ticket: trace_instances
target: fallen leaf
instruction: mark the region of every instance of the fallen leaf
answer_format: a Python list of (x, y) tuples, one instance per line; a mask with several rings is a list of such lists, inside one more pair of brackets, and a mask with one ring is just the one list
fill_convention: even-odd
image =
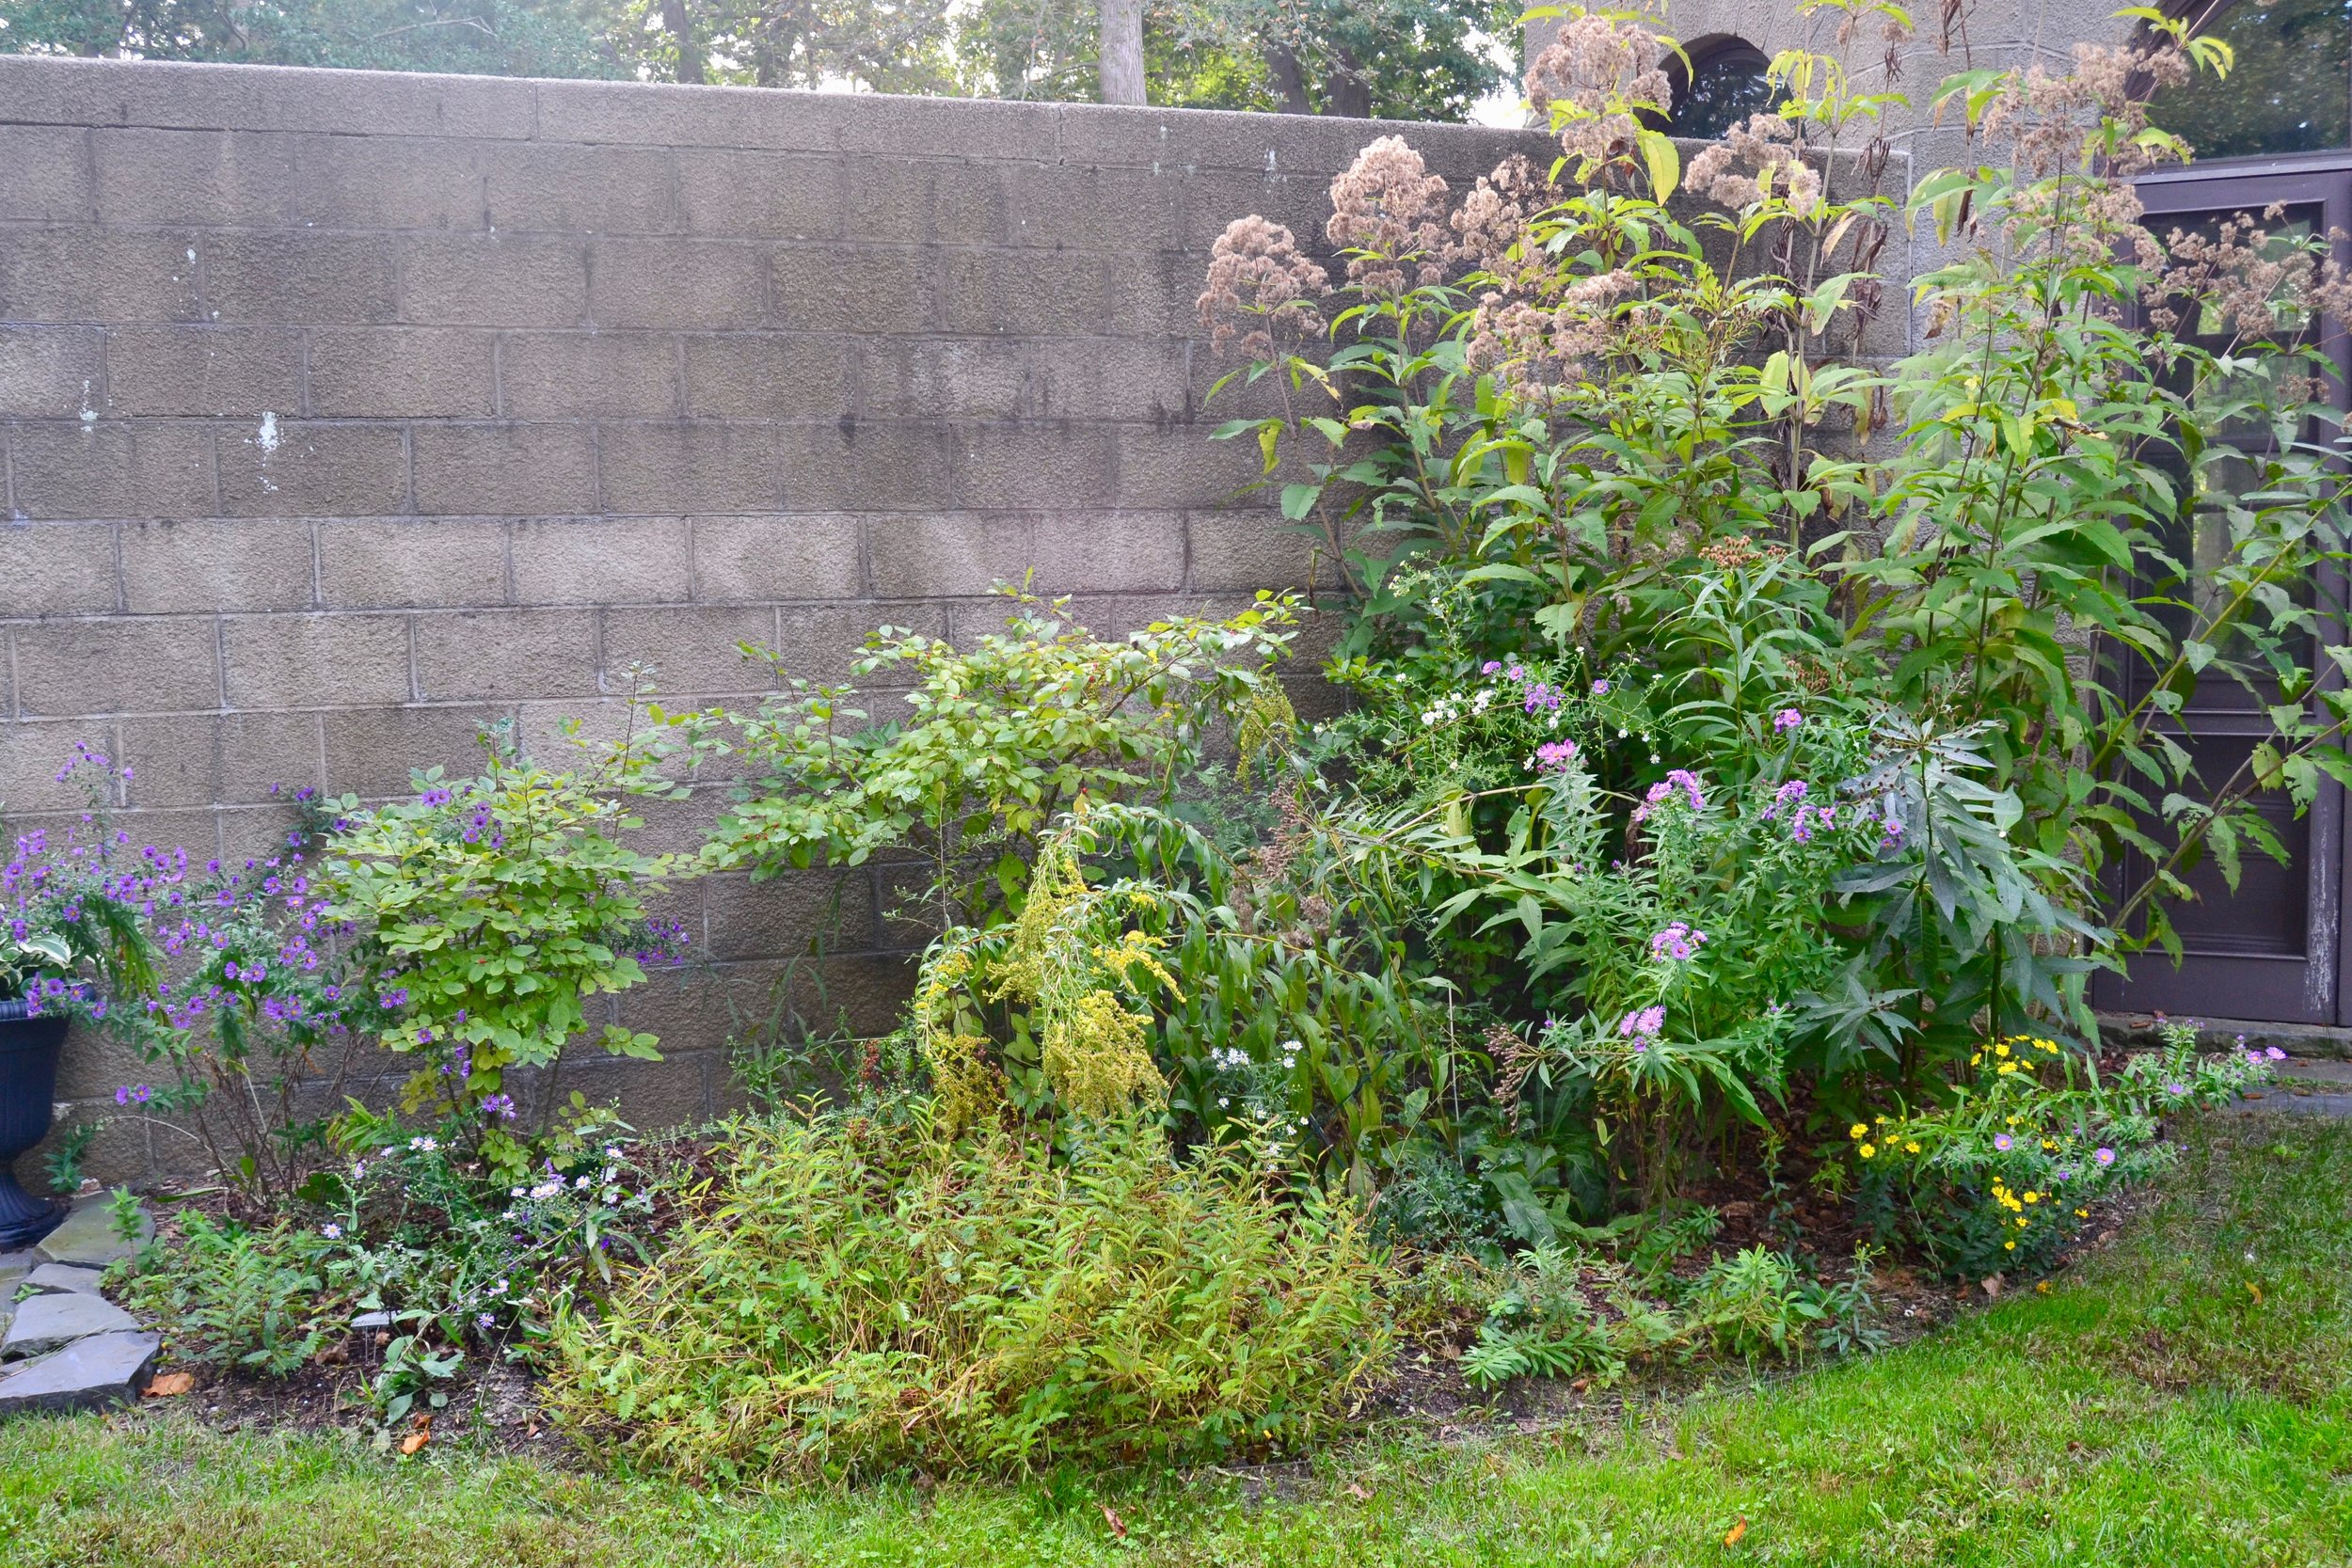
[(1359, 1482), (1351, 1482), (1345, 1489), (1347, 1495), (1360, 1501), (1369, 1501), (1373, 1494)]
[(1739, 1519), (1724, 1538), (1724, 1544), (1727, 1546), (1736, 1545), (1744, 1536), (1748, 1528), (1748, 1522), (1743, 1517)]
[(189, 1392), (194, 1386), (193, 1374), (184, 1370), (156, 1376), (144, 1391), (148, 1398), (164, 1398), (176, 1397)]
[(2253, 1305), (2259, 1306), (2264, 1303), (2264, 1293), (2258, 1285), (2249, 1281), (2245, 1285), (2252, 1298)]
[(1118, 1513), (1107, 1504), (1102, 1504), (1101, 1509), (1107, 1525), (1117, 1538), (1123, 1540), (1127, 1535), (1127, 1528)]
[(1996, 1273), (1984, 1278), (1980, 1283), (1984, 1293), (1990, 1297), (1997, 1297), (2001, 1292), (2005, 1283), (2002, 1275)]
[(404, 1437), (398, 1445), (399, 1452), (405, 1456), (413, 1455), (424, 1447), (430, 1440), (431, 1433), (427, 1430), (420, 1429)]

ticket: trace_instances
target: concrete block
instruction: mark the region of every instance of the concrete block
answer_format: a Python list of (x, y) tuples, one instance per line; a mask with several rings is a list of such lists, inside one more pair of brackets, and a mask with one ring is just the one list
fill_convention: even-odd
[(548, 1117), (578, 1090), (593, 1105), (618, 1104), (623, 1118), (643, 1133), (700, 1125), (709, 1116), (711, 1058), (707, 1052), (682, 1052), (655, 1062), (612, 1057), (596, 1045), (594, 1033), (581, 1036), (574, 1051), (557, 1069), (528, 1069), (509, 1077), (524, 1120), (535, 1125)]
[(1113, 270), (1131, 271), (1136, 263), (1131, 259), (1083, 251), (942, 249), (929, 253), (928, 261), (937, 300), (937, 328), (950, 334), (1040, 336), (1067, 331), (1073, 321), (1107, 331), (1113, 296), (1109, 277)]
[(111, 611), (119, 608), (115, 525), (102, 522), (33, 523), (18, 522), (0, 525), (0, 616), (8, 618)]
[[(212, 814), (218, 825), (221, 857), (226, 863), (250, 866), (299, 847), (303, 836), (300, 816), (292, 805), (268, 804), (221, 807)], [(322, 1105), (310, 1114), (323, 1116), (334, 1107)], [(157, 1149), (159, 1166), (166, 1163), (161, 1150)]]
[(666, 333), (618, 331), (509, 334), (500, 345), (500, 382), (506, 416), (515, 419), (675, 418), (681, 406), (678, 341)]
[(223, 622), (228, 705), (239, 708), (278, 709), (361, 704), (397, 704), (412, 699), (408, 618), (398, 614), (308, 613), (226, 617)]
[(485, 145), (479, 154), (486, 174), (486, 202), (489, 226), (503, 231), (613, 234), (658, 234), (676, 230), (674, 156), (665, 149), (593, 148), (557, 143), (514, 143)]
[(1326, 255), (1331, 174), (1319, 172), (1294, 174), (1258, 170), (1200, 169), (1193, 171), (1171, 198), (1170, 208), (1178, 216), (1178, 227), (1164, 237), (1163, 246), (1197, 255), (1203, 269), (1213, 243), (1237, 219), (1256, 214), (1289, 229), (1301, 246), (1319, 258)]
[(519, 518), (513, 527), (511, 541), (515, 602), (520, 604), (615, 604), (683, 602), (691, 595), (690, 525), (684, 516), (579, 519)]
[(987, 594), (999, 582), (1016, 582), (1038, 562), (1036, 555), (1037, 518), (1022, 515), (956, 513), (938, 515), (904, 515), (872, 516), (867, 523), (867, 551), (875, 594), (891, 599)]
[(1135, 341), (1095, 338), (873, 338), (862, 342), (861, 412), (869, 417), (924, 417), (943, 419), (1166, 420), (1185, 417), (1188, 411), (1186, 365), (1190, 345), (1183, 340)]
[(364, 92), (345, 71), (174, 63), (159, 72), (146, 68), (161, 62), (24, 56), (0, 56), (0, 93), (17, 118), (33, 122), (75, 125), (139, 125), (284, 131), (311, 130), (341, 134), (423, 132), (453, 136), (529, 137), (533, 132), (531, 98), (507, 81), (446, 75), (387, 73), (367, 78)]
[(763, 248), (754, 244), (715, 240), (633, 239), (595, 241), (588, 250), (590, 319), (600, 327), (713, 328), (748, 327), (761, 325), (767, 316), (768, 282)]
[(208, 233), (202, 243), (209, 319), (230, 322), (266, 322), (306, 325), (382, 323), (395, 319), (395, 271), (390, 241), (374, 235), (282, 230)]
[(989, 246), (1006, 244), (1007, 221), (998, 168), (985, 162), (903, 156), (872, 156), (847, 158), (843, 229), (849, 239), (906, 245), (931, 244)]
[(760, 880), (738, 874), (710, 877), (702, 883), (708, 933), (707, 956), (717, 960), (787, 958), (811, 952), (811, 942), (820, 941), (827, 952), (871, 950), (875, 934), (871, 885), (863, 874), (790, 869)]
[(399, 320), (412, 324), (493, 326), (510, 328), (589, 325), (586, 246), (569, 238), (490, 234), (479, 235), (413, 236), (398, 243), (401, 283)]
[(946, 611), (936, 604), (900, 602), (874, 605), (861, 603), (781, 607), (778, 612), (779, 628), (774, 646), (789, 674), (818, 681), (839, 682), (848, 678), (850, 665), (863, 650), (868, 636), (882, 624), (912, 630), (918, 635), (934, 638), (946, 636)]
[(0, 325), (0, 415), (38, 418), (76, 418), (84, 409), (98, 410), (104, 400), (104, 347), (102, 334), (94, 327), (68, 326)]
[(293, 218), (297, 225), (337, 229), (422, 230), (483, 230), (490, 225), (485, 198), (484, 150), (480, 144), (437, 135), (310, 135), (278, 138), (294, 146)]
[(245, 133), (134, 128), (98, 128), (91, 133), (99, 221), (115, 229), (141, 229), (171, 224), (267, 228), (286, 223), (293, 214), (294, 148), (286, 138)]
[(785, 491), (787, 462), (773, 426), (707, 423), (672, 424), (620, 423), (598, 426), (597, 442), (603, 507), (613, 513), (668, 515), (694, 512), (743, 513), (776, 509)]
[(1282, 517), (1277, 508), (1197, 511), (1188, 515), (1185, 524), (1190, 541), (1191, 578), (1188, 587), (1206, 592), (1334, 585), (1339, 571), (1319, 536)]
[(87, 228), (0, 230), (0, 318), (20, 322), (160, 322), (201, 319), (197, 238), (189, 231), (113, 233)]
[(1187, 335), (1199, 331), (1198, 301), (1203, 286), (1206, 258), (1198, 254), (1169, 250), (1132, 259), (1109, 269), (1099, 330), (1114, 336), (1155, 338)]
[(105, 335), (106, 389), (103, 411), (118, 416), (172, 416), (256, 417), (271, 409), (288, 417), (300, 411), (302, 392), (302, 341), (299, 332), (291, 327), (192, 325), (114, 327)]
[(887, 510), (933, 510), (958, 504), (956, 435), (946, 426), (927, 423), (839, 420), (831, 423), (785, 426), (777, 435), (784, 456), (784, 498), (787, 510), (819, 512)]
[(238, 516), (371, 516), (404, 511), (409, 493), (409, 459), (405, 430), (391, 423), (338, 423), (274, 418), (266, 413), (247, 430), (223, 429), (217, 436), (222, 510)]
[(745, 150), (700, 149), (677, 156), (678, 214), (688, 233), (729, 237), (831, 240), (840, 235), (846, 168), (842, 160), (832, 156), (810, 157)]
[(587, 610), (531, 609), (421, 613), (416, 617), (416, 661), (421, 697), (433, 702), (589, 697), (600, 694), (596, 613)]
[(308, 334), (308, 412), (315, 417), (487, 419), (496, 417), (498, 340), (488, 332), (431, 328), (327, 328)]
[(660, 85), (648, 89), (640, 85), (579, 81), (535, 83), (538, 136), (544, 140), (601, 144), (830, 151), (838, 147), (842, 125), (850, 118), (850, 105), (817, 93), (747, 87)]
[(124, 608), (133, 613), (309, 609), (313, 601), (311, 525), (302, 521), (200, 519), (126, 522), (119, 530)]
[(110, 718), (77, 717), (56, 720), (19, 718), (8, 728), (7, 772), (0, 779), (8, 806), (8, 836), (46, 826), (54, 841), (86, 838), (88, 829), (79, 818), (88, 809), (93, 790), (108, 804), (119, 801), (119, 780), (96, 768), (78, 768), (58, 777), (79, 755), (78, 747), (87, 745), (110, 759), (119, 752), (117, 722)]
[(1185, 174), (1179, 167), (1139, 168), (1051, 163), (1035, 165), (1009, 164), (999, 169), (1005, 212), (1005, 242), (1016, 246), (1102, 250), (1127, 257), (1178, 243)]
[[(850, 597), (863, 592), (860, 519), (852, 515), (768, 515), (741, 516), (698, 516), (691, 519), (694, 598), (699, 602), (715, 603)], [(8, 534), (0, 532), (0, 559), (5, 559)]]
[(851, 396), (850, 343), (842, 337), (739, 333), (718, 336), (690, 336), (684, 340), (686, 411), (691, 416), (763, 420), (835, 417), (850, 411)]
[(995, 423), (961, 425), (955, 428), (955, 494), (962, 504), (978, 509), (1036, 509), (1111, 505), (1117, 483), (1117, 430), (1110, 426), (1058, 424)]
[(54, 224), (88, 223), (95, 217), (95, 177), (88, 147), (89, 133), (77, 127), (11, 124), (0, 127), (0, 166), (9, 170), (4, 188), (0, 188), (0, 220)]
[(126, 793), (134, 810), (167, 810), (234, 803), (262, 804), (283, 800), (304, 786), (324, 787), (320, 715), (313, 713), (239, 712), (195, 716), (140, 717), (119, 721), (117, 761), (134, 769)]
[(462, 517), (396, 518), (322, 520), (316, 527), (319, 601), (326, 609), (480, 607), (507, 603), (507, 521), (502, 518)]
[(1059, 158), (1057, 108), (1040, 114), (1040, 103), (967, 99), (877, 96), (860, 101), (842, 121), (838, 144), (843, 151), (938, 157), (946, 159), (1050, 161)]
[(1116, 430), (1116, 504), (1124, 507), (1158, 509), (1215, 508), (1245, 503), (1262, 493), (1253, 489), (1263, 477), (1256, 447), (1246, 441), (1212, 441), (1204, 425), (1124, 425)]
[(330, 711), (322, 715), (325, 788), (335, 795), (350, 791), (373, 800), (407, 792), (412, 770), (440, 765), (453, 774), (469, 777), (480, 771), (485, 753), (479, 737), (485, 726), (512, 713), (510, 708), (484, 705), (411, 705)]
[(602, 611), (604, 657), (608, 689), (619, 689), (620, 673), (633, 663), (653, 667), (660, 688), (671, 692), (755, 693), (768, 690), (773, 683), (767, 663), (743, 657), (738, 644), (771, 645), (776, 639), (775, 612), (764, 607), (698, 606), (611, 608)]
[(516, 515), (597, 512), (596, 439), (589, 426), (502, 423), (416, 428), (412, 436), (416, 510), (439, 515)]
[(770, 325), (794, 331), (912, 332), (933, 326), (932, 285), (925, 276), (923, 253), (910, 248), (790, 245), (776, 245), (768, 257), (771, 279)]
[(65, 425), (18, 426), (9, 438), (15, 513), (30, 519), (213, 515), (217, 510), (211, 433), (199, 426), (100, 421)]

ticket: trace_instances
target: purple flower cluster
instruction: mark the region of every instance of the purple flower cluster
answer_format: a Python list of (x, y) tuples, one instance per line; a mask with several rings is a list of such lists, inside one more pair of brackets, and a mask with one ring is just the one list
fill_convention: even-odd
[(1777, 733), (1785, 734), (1802, 725), (1804, 721), (1803, 714), (1796, 708), (1788, 708), (1781, 711), (1773, 718), (1773, 728)]
[(1708, 941), (1705, 931), (1695, 931), (1685, 922), (1677, 920), (1653, 935), (1650, 942), (1653, 957), (1678, 962), (1687, 961), (1693, 957), (1698, 947)]
[(1663, 1006), (1652, 1006), (1645, 1008), (1629, 1011), (1618, 1023), (1617, 1032), (1620, 1037), (1632, 1039), (1637, 1054), (1655, 1043), (1666, 1019)]
[(1687, 797), (1691, 810), (1695, 814), (1705, 811), (1705, 802), (1698, 778), (1687, 769), (1677, 768), (1670, 771), (1664, 780), (1651, 786), (1643, 804), (1637, 806), (1631, 819), (1637, 823), (1645, 821), (1660, 807), (1670, 802), (1679, 790)]
[(1539, 744), (1535, 753), (1537, 770), (1545, 772), (1565, 771), (1579, 752), (1575, 741), (1565, 739)]

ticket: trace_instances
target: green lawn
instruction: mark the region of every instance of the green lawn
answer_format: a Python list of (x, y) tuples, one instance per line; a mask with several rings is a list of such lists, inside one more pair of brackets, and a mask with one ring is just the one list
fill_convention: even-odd
[[(1232, 1486), (1113, 1479), (1023, 1488), (952, 1487), (727, 1498), (431, 1449), (412, 1462), (385, 1463), (342, 1441), (212, 1434), (178, 1418), (15, 1422), (0, 1430), (0, 1560), (7, 1563), (336, 1565), (825, 1563), (1515, 1564), (1785, 1562), (1837, 1564), (2344, 1564), (2352, 1561), (2352, 1126), (2263, 1121), (2194, 1127), (2159, 1202), (2112, 1247), (2039, 1293), (2016, 1295), (1927, 1341), (1751, 1394), (1726, 1390), (1598, 1433), (1460, 1449), (1387, 1444), (1328, 1453), (1297, 1499), (1248, 1505)], [(1115, 1540), (1098, 1503), (1117, 1509), (1129, 1533)]]

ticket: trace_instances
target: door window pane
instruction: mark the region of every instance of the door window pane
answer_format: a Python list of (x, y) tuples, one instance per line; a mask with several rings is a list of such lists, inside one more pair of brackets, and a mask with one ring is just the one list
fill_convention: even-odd
[(2198, 32), (2226, 41), (2235, 53), (2235, 66), (2225, 79), (2201, 71), (2188, 82), (2159, 96), (2153, 107), (2153, 123), (2186, 139), (2200, 159), (2274, 155), (2352, 146), (2352, 0), (2238, 0), (2200, 26)]

